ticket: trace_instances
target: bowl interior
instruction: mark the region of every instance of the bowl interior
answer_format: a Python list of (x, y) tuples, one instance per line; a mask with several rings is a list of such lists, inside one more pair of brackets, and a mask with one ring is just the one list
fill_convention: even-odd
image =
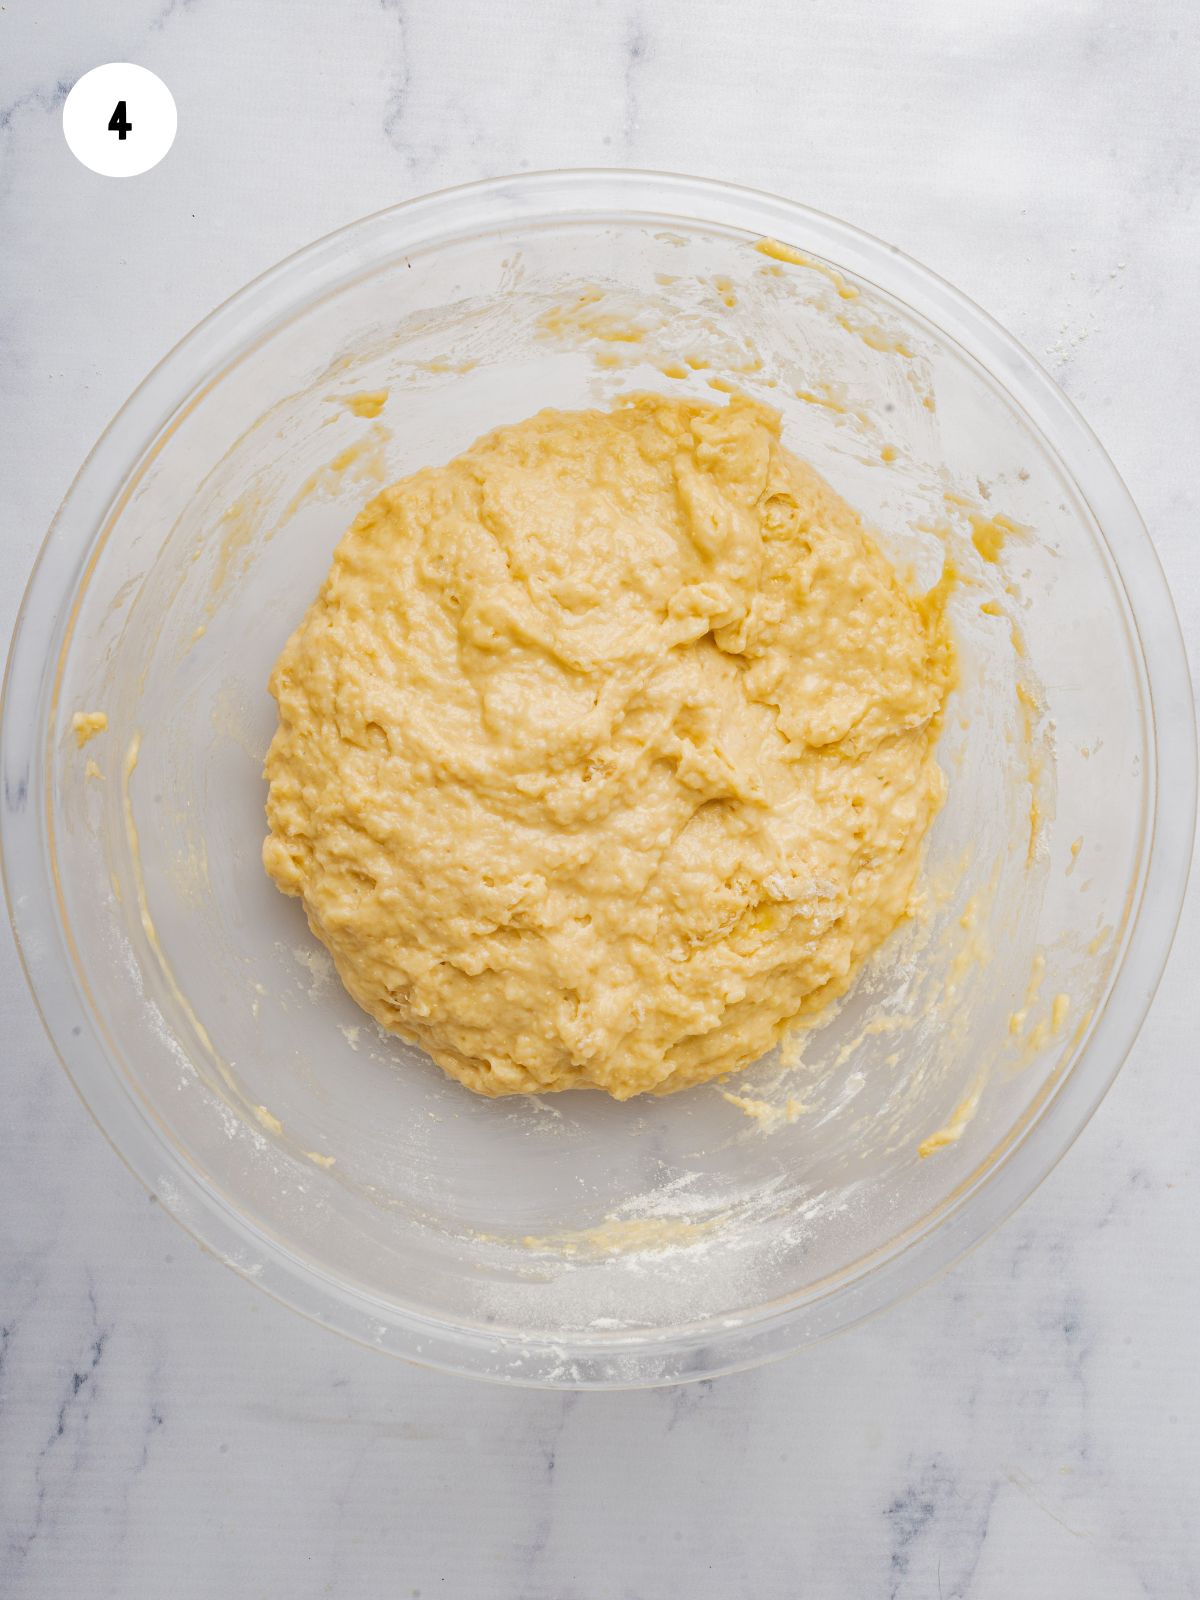
[[(712, 1369), (729, 1334), (776, 1315), (829, 1305), (962, 1202), (1056, 1090), (1103, 1005), (1144, 870), (1153, 763), (1145, 672), (1128, 602), (1093, 515), (1052, 449), (983, 364), (884, 289), (814, 257), (804, 236), (779, 251), (743, 230), (668, 216), (534, 214), (412, 242), (399, 221), (315, 288), (298, 269), (216, 372), (202, 371), (96, 518), (96, 536), (46, 672), (46, 853), (77, 986), (102, 1048), (94, 1069), (155, 1133), (163, 1196), (194, 1184), (241, 1242), (232, 1255), (250, 1273), (283, 1256), (331, 1322), (365, 1317), (379, 1342), (444, 1359), (443, 1335), (476, 1352), (460, 1364), (556, 1382), (611, 1376), (618, 1356), (632, 1375)], [(489, 427), (547, 406), (586, 407), (644, 387), (718, 398), (729, 383), (780, 407), (786, 440), (863, 513), (919, 588), (952, 562), (961, 675), (941, 747), (950, 793), (929, 842), (921, 914), (895, 936), (836, 1012), (733, 1082), (618, 1106), (593, 1093), (487, 1103), (450, 1082), (419, 1052), (381, 1034), (343, 993), (301, 913), (262, 873), (263, 755), (274, 724), (268, 669), (323, 578), (333, 545), (362, 503), (385, 482), (453, 455)], [(104, 710), (109, 728), (80, 750), (70, 728), (76, 711)]]

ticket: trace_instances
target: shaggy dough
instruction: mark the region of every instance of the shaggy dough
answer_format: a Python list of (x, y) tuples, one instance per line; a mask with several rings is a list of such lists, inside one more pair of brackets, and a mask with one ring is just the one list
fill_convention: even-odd
[(907, 914), (923, 838), (944, 794), (933, 752), (953, 665), (939, 591), (914, 601), (846, 503), (780, 444), (777, 412), (737, 395), (726, 406), (640, 395), (607, 412), (546, 413), (492, 432), (447, 466), (420, 471), (374, 498), (341, 541), (320, 594), (281, 654), (269, 683), (281, 718), (265, 764), (270, 786), (264, 865), (282, 890), (302, 897), (312, 931), (329, 948), (347, 990), (382, 1026), (422, 1045), (447, 1072), (486, 1096), (596, 1086), (619, 1098), (678, 1089), (748, 1065), (773, 1045), (789, 1022), (843, 993), (861, 962)]

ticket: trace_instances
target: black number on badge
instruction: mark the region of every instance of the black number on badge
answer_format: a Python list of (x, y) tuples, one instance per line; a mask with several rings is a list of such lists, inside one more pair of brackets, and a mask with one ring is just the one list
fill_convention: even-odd
[(116, 132), (121, 141), (125, 140), (133, 125), (127, 119), (126, 100), (121, 100), (117, 104), (107, 125), (109, 131)]

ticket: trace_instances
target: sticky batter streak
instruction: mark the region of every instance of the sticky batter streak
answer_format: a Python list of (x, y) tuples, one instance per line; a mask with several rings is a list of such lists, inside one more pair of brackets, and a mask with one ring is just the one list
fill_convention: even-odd
[(641, 395), (607, 412), (545, 413), (489, 434), (447, 466), (421, 471), (376, 496), (341, 541), (321, 591), (270, 677), (280, 722), (265, 763), (270, 786), (264, 863), (281, 890), (298, 896), (350, 994), (385, 1027), (423, 1046), (447, 1072), (486, 1096), (596, 1086), (619, 1098), (674, 1090), (747, 1066), (775, 1044), (789, 1023), (834, 999), (908, 911), (923, 838), (945, 792), (933, 752), (954, 664), (939, 590), (914, 601), (846, 503), (781, 445), (778, 413), (738, 395), (723, 405)]

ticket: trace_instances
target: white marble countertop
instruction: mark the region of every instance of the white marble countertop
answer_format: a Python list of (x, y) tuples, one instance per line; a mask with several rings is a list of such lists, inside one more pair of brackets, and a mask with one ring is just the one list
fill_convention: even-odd
[[(1194, 894), (1160, 995), (1133, 1055), (1099, 1114), (1039, 1194), (964, 1264), (883, 1319), (769, 1369), (679, 1391), (573, 1396), (497, 1390), (408, 1368), (306, 1324), (200, 1253), (133, 1181), (76, 1100), (42, 1033), (5, 932), (0, 953), (5, 1115), (0, 1120), (0, 1592), (9, 1600), (470, 1596), (499, 1600), (791, 1600), (795, 1597), (1178, 1597), (1200, 1594), (1200, 1386), (1195, 1376), (1200, 1279), (1195, 1059), (1200, 922)], [(120, 402), (158, 357), (219, 300), (282, 255), (355, 216), (431, 188), (514, 169), (620, 163), (707, 173), (790, 194), (894, 241), (973, 295), (1045, 361), (1104, 438), (1152, 529), (1191, 641), (1200, 638), (1200, 563), (1195, 466), (1200, 413), (1196, 264), (1200, 256), (1200, 16), (1191, 0), (901, 0), (625, 0), (60, 0), (12, 0), (0, 10), (0, 528), (5, 566), (0, 625), (10, 628), (25, 571), (76, 466)], [(122, 183), (89, 175), (68, 153), (61, 134), (61, 99), (81, 72), (108, 60), (136, 60), (164, 77), (180, 107), (176, 148), (152, 174)]]

